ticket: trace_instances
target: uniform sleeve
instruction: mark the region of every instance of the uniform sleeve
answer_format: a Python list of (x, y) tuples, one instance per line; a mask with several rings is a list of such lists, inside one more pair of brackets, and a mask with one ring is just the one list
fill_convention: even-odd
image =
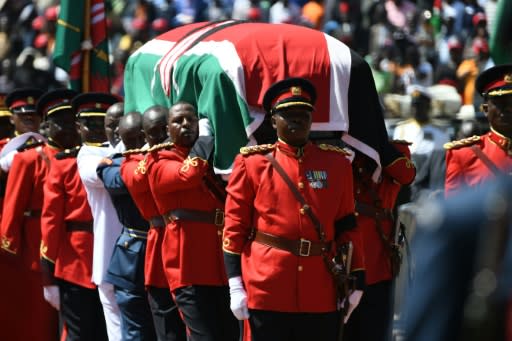
[[(359, 288), (364, 288), (364, 273), (365, 267), (364, 260), (363, 241), (360, 229), (356, 226), (351, 226), (347, 225), (337, 239), (338, 246), (352, 241), (353, 248), (351, 268), (351, 272), (356, 276), (357, 282), (356, 286)], [(343, 198), (338, 209), (337, 222), (347, 220), (347, 217), (354, 216), (355, 208), (355, 203), (353, 193), (353, 182), (352, 169), (348, 161), (342, 171), (344, 175), (345, 173), (342, 194), (343, 192)]]
[(464, 182), (462, 165), (459, 158), (457, 157), (457, 153), (452, 150), (448, 150), (446, 154), (446, 166), (445, 189), (445, 196), (447, 197), (451, 196), (456, 192), (463, 186)]
[(65, 222), (64, 217), (66, 201), (66, 194), (62, 185), (59, 180), (60, 178), (57, 167), (52, 166), (44, 184), (44, 196), (41, 221), (41, 238), (40, 255), (43, 274), (43, 282), (48, 283), (53, 283), (53, 277), (54, 267), (59, 251), (59, 247), (62, 239), (65, 234)]
[(8, 176), (1, 223), (2, 245), (2, 249), (12, 254), (16, 254), (20, 252), (21, 242), (23, 234), (28, 231), (22, 231), (25, 218), (24, 213), (28, 208), (32, 191), (33, 191), (34, 168), (35, 166), (34, 162), (29, 162), (23, 153), (19, 153), (14, 157), (11, 169)]
[(416, 173), (416, 169), (411, 159), (409, 147), (405, 144), (397, 144), (393, 145), (389, 144), (390, 148), (396, 149), (399, 153), (396, 158), (386, 165), (384, 169), (384, 173), (392, 178), (401, 185), (406, 185), (410, 184), (414, 180)]
[(77, 159), (78, 172), (83, 183), (86, 187), (95, 188), (104, 188), (103, 182), (99, 178), (97, 174), (96, 170), (100, 162), (103, 158), (102, 156), (89, 154), (80, 154), (79, 152)]
[(146, 192), (148, 189), (148, 185), (147, 181), (143, 181), (140, 177), (145, 177), (148, 175), (144, 172), (143, 175), (137, 168), (138, 163), (146, 161), (142, 160), (138, 161), (133, 159), (128, 155), (121, 164), (120, 169), (120, 176), (131, 194)]
[(249, 238), (251, 232), (253, 211), (255, 195), (254, 190), (247, 173), (245, 158), (240, 154), (235, 160), (233, 170), (228, 183), (227, 189), (227, 196), (225, 208), (225, 223), (223, 241), (223, 248), (224, 252), (234, 254), (240, 254)]
[(209, 167), (208, 162), (198, 157), (184, 159), (183, 163), (173, 160), (160, 159), (153, 167), (154, 170), (153, 175), (154, 183), (162, 188), (168, 188), (168, 190), (173, 192), (178, 191), (185, 190), (199, 186)]
[(129, 194), (129, 193), (121, 176), (120, 169), (120, 162), (115, 162), (110, 165), (101, 164), (97, 169), (98, 176), (103, 182), (105, 188), (110, 194), (115, 195)]

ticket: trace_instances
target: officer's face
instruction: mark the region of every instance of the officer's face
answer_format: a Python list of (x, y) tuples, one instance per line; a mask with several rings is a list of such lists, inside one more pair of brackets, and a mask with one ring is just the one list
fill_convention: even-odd
[(168, 137), (167, 132), (167, 125), (166, 116), (160, 115), (155, 115), (153, 118), (150, 114), (144, 117), (143, 126), (146, 142), (151, 146), (156, 144), (161, 143)]
[(310, 109), (300, 108), (291, 108), (282, 110), (276, 113), (272, 117), (272, 126), (276, 129), (278, 138), (293, 146), (303, 146), (308, 140), (312, 122), (312, 117)]
[(106, 141), (106, 136), (104, 126), (104, 117), (98, 116), (94, 116), (90, 117), (85, 117), (80, 119), (79, 125), (79, 129), (81, 137), (83, 142), (96, 143), (102, 143)]
[(171, 108), (168, 120), (168, 130), (171, 141), (180, 146), (187, 147), (191, 147), (194, 143), (198, 136), (199, 131), (198, 124), (198, 119), (196, 114), (193, 109), (188, 106), (180, 104)]
[(104, 120), (104, 127), (106, 136), (108, 141), (114, 146), (120, 141), (120, 135), (119, 137), (118, 127), (120, 119), (123, 114), (122, 112), (115, 112), (111, 113), (107, 113)]
[(63, 148), (71, 148), (79, 144), (80, 140), (79, 135), (76, 129), (76, 120), (74, 114), (67, 110), (50, 115), (48, 119), (48, 133), (49, 137), (53, 139), (57, 144)]
[(13, 114), (11, 117), (11, 123), (15, 126), (15, 130), (19, 133), (34, 132), (38, 132), (41, 122), (41, 117), (34, 112), (29, 112), (21, 114)]
[(502, 134), (508, 137), (512, 137), (512, 95), (502, 96), (492, 97), (487, 100), (486, 103), (482, 104), (482, 108), (488, 119), (490, 125), (493, 129)]

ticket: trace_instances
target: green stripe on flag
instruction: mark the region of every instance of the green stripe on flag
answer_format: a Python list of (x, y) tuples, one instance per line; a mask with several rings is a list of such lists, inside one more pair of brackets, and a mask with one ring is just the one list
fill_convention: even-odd
[(498, 0), (494, 23), (491, 29), (489, 42), (490, 46), (491, 56), (495, 64), (499, 64), (512, 63), (512, 21), (510, 20), (512, 16), (512, 0)]
[(85, 8), (85, 2), (82, 0), (62, 0), (61, 2), (59, 16), (57, 23), (55, 45), (53, 56), (54, 64), (69, 72), (71, 65), (71, 54), (80, 50), (83, 32), (83, 15)]
[(175, 66), (173, 77), (174, 82), (178, 85), (178, 89), (173, 89), (172, 93), (173, 103), (180, 101), (186, 101), (196, 105), (200, 118), (207, 117), (210, 121), (215, 134), (215, 141), (216, 149), (214, 157), (214, 167), (219, 170), (226, 170), (230, 168), (235, 157), (239, 152), (240, 147), (245, 146), (248, 142), (246, 128), (253, 120), (249, 113), (248, 106), (244, 99), (238, 92), (231, 78), (225, 73), (216, 57), (210, 54), (197, 54), (181, 56)]

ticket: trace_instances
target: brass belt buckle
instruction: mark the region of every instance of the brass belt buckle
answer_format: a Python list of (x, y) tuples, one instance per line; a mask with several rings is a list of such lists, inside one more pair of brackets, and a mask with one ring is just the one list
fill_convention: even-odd
[(216, 209), (215, 214), (214, 224), (217, 226), (222, 227), (224, 224), (224, 212), (220, 209)]
[(306, 257), (310, 255), (311, 245), (311, 241), (302, 238), (300, 239), (299, 254), (301, 256)]

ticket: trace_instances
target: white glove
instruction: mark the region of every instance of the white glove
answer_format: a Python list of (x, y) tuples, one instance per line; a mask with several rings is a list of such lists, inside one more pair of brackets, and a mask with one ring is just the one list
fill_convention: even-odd
[(44, 299), (53, 307), (57, 310), (60, 310), (60, 296), (59, 289), (57, 285), (51, 285), (47, 286), (44, 286), (43, 289)]
[(0, 161), (0, 167), (4, 172), (8, 172), (10, 170), (13, 160), (14, 156), (18, 153), (17, 150), (13, 150), (6, 155), (1, 158)]
[(249, 313), (247, 305), (247, 294), (245, 290), (243, 285), (241, 276), (233, 277), (229, 278), (230, 298), (230, 307), (235, 317), (239, 320), (247, 320), (249, 317)]
[[(349, 294), (348, 301), (349, 306), (347, 312), (346, 316), (344, 318), (344, 323), (347, 323), (349, 319), (351, 314), (360, 302), (361, 298), (364, 292), (360, 290), (356, 290)], [(341, 307), (342, 309), (346, 303), (347, 305), (347, 298), (345, 298), (341, 303)]]

